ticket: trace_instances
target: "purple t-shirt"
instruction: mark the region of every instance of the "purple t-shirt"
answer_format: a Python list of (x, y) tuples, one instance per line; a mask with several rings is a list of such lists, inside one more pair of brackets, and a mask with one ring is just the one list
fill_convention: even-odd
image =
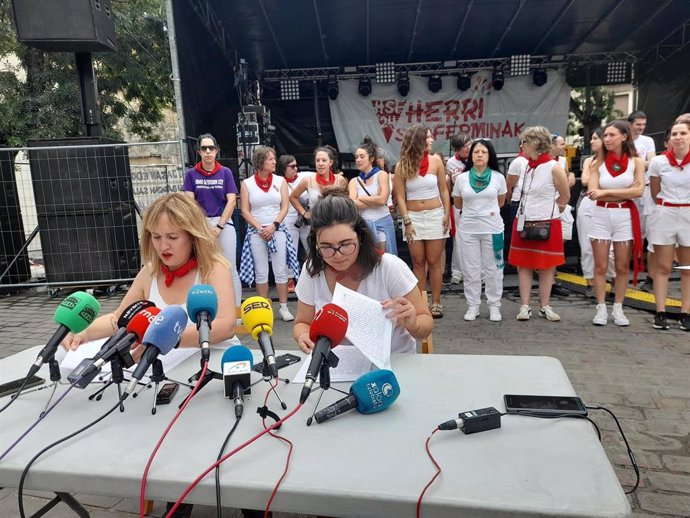
[(201, 174), (195, 168), (191, 168), (186, 171), (185, 177), (182, 188), (183, 191), (192, 192), (195, 194), (195, 198), (208, 217), (220, 217), (226, 205), (227, 199), (227, 194), (234, 193), (238, 193), (231, 169), (222, 166), (219, 170), (212, 175), (208, 176)]

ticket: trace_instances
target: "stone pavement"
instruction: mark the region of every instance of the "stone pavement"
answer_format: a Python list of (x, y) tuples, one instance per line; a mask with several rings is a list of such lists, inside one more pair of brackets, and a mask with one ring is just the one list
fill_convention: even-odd
[[(481, 318), (473, 322), (464, 322), (465, 300), (458, 290), (444, 295), (445, 317), (437, 321), (433, 335), (436, 353), (461, 354), (545, 355), (558, 358), (562, 363), (577, 393), (588, 405), (600, 404), (612, 410), (619, 418), (641, 468), (641, 484), (636, 493), (629, 497), (635, 517), (690, 517), (690, 333), (679, 331), (675, 322), (672, 330), (663, 332), (652, 330), (652, 314), (631, 309), (625, 310), (632, 324), (625, 329), (610, 324), (602, 328), (591, 326), (594, 303), (580, 295), (552, 299), (552, 306), (563, 317), (561, 322), (553, 323), (537, 317), (537, 305), (533, 299), (534, 316), (530, 322), (516, 322), (515, 317), (519, 304), (516, 293), (507, 292), (504, 298), (502, 323), (488, 321), (488, 309), (483, 306)], [(47, 292), (32, 291), (0, 299), (0, 359), (45, 341), (56, 329), (51, 317), (63, 295), (51, 300)], [(591, 412), (602, 431), (604, 447), (625, 489), (629, 489), (635, 478), (622, 441), (612, 419), (602, 412)], [(137, 504), (134, 500), (86, 495), (76, 495), (95, 518), (136, 518)], [(274, 332), (275, 348), (295, 349), (290, 324), (277, 321)], [(18, 515), (15, 491), (8, 488), (0, 491), (0, 517), (13, 517)], [(45, 503), (50, 493), (31, 491), (26, 506), (33, 511)], [(64, 504), (59, 504), (46, 516), (56, 518), (71, 518), (75, 516)], [(110, 298), (101, 297), (102, 311), (110, 311), (118, 305), (122, 295), (118, 293)], [(215, 518), (215, 508), (196, 506), (192, 518)], [(240, 512), (228, 510), (224, 516), (240, 517)], [(275, 518), (297, 517), (282, 513), (274, 513)], [(158, 517), (164, 508), (158, 503), (154, 515)]]

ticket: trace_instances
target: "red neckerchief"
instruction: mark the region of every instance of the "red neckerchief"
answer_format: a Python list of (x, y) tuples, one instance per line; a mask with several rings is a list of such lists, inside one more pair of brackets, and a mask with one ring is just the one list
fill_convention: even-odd
[(524, 156), (523, 152), (521, 148), (519, 152), (517, 155), (517, 157), (524, 157), (525, 155)]
[(258, 172), (254, 175), (255, 181), (259, 188), (264, 192), (268, 193), (271, 186), (273, 177), (273, 173), (269, 173), (266, 180), (262, 180)]
[(284, 176), (285, 181), (286, 181), (290, 184), (294, 183), (298, 178), (298, 176), (297, 175), (293, 176), (295, 177), (289, 178), (286, 176)]
[(182, 277), (189, 273), (193, 269), (197, 267), (197, 261), (195, 257), (191, 257), (188, 261), (176, 269), (171, 271), (165, 264), (161, 264), (161, 270), (165, 276), (165, 284), (168, 288), (172, 284), (175, 278)]
[(551, 156), (547, 153), (542, 153), (538, 158), (534, 160), (528, 157), (528, 167), (532, 169), (534, 169), (540, 165), (552, 160), (553, 160)]
[(325, 187), (332, 185), (335, 183), (335, 175), (333, 171), (329, 169), (329, 174), (328, 179), (323, 179), (321, 175), (317, 173), (316, 176), (316, 181), (320, 186)]
[(200, 160), (196, 165), (195, 163), (194, 169), (204, 176), (211, 176), (216, 173), (220, 170), (222, 166), (217, 162), (214, 162), (214, 166), (212, 170), (210, 171), (207, 170), (203, 168), (202, 163)]
[(629, 158), (627, 154), (623, 153), (622, 157), (620, 159), (613, 151), (609, 151), (606, 156), (605, 161), (605, 165), (607, 169), (611, 176), (616, 177), (622, 174), (627, 170)]
[(429, 167), (429, 152), (425, 151), (419, 165), (419, 174), (422, 178), (423, 177), (427, 174)]
[(669, 163), (672, 167), (676, 167), (682, 169), (685, 165), (690, 164), (690, 150), (679, 164), (677, 160), (675, 154), (672, 150), (668, 150), (662, 154), (667, 157)]

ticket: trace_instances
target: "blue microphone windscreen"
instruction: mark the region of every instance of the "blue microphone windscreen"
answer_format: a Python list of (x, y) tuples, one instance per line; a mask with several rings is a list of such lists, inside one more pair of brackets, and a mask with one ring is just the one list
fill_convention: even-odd
[(221, 372), (223, 371), (222, 367), (225, 363), (230, 362), (249, 361), (251, 366), (253, 367), (253, 355), (251, 351), (246, 347), (241, 345), (237, 345), (228, 348), (224, 353), (221, 360)]
[(211, 321), (215, 318), (218, 308), (218, 298), (215, 290), (211, 285), (203, 284), (197, 284), (192, 287), (188, 293), (186, 304), (188, 313), (191, 320), (196, 323), (197, 316), (200, 312), (205, 311), (209, 313)]
[(400, 393), (400, 388), (393, 371), (382, 369), (369, 372), (361, 376), (355, 381), (351, 387), (350, 392), (356, 396), (357, 400), (357, 410), (361, 413), (365, 414), (378, 412), (386, 409), (396, 400)]
[(144, 345), (156, 347), (162, 354), (166, 354), (176, 346), (187, 324), (188, 318), (186, 313), (182, 307), (177, 305), (171, 305), (161, 311), (145, 332), (142, 342)]

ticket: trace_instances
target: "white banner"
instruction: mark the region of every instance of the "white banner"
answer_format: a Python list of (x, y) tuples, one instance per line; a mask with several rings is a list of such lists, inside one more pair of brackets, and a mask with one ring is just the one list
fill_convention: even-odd
[(396, 84), (381, 85), (372, 80), (373, 92), (366, 98), (358, 94), (358, 80), (339, 81), (339, 95), (335, 101), (330, 101), (331, 116), (339, 151), (354, 153), (365, 135), (369, 135), (382, 149), (389, 160), (397, 162), (404, 132), (413, 123), (423, 123), (430, 127), (435, 137), (434, 149), (449, 154), (449, 141), (455, 133), (464, 132), (475, 138), (490, 138), (498, 153), (517, 152), (519, 132), (530, 126), (542, 125), (559, 134), (565, 134), (568, 120), (570, 89), (562, 75), (550, 70), (547, 83), (541, 87), (534, 86), (531, 76), (507, 77), (503, 89), (499, 91), (492, 88), (490, 71), (472, 75), (471, 88), (464, 92), (457, 89), (455, 76), (443, 76), (443, 89), (436, 93), (429, 92), (427, 77), (410, 76), (410, 91), (405, 99), (398, 94)]

